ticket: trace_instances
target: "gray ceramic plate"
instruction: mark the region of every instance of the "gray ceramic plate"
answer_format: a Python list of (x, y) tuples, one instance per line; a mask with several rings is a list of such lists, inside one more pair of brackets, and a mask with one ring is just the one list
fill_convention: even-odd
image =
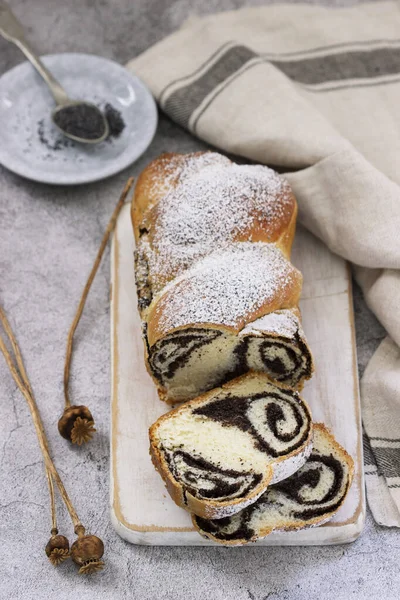
[(72, 53), (44, 56), (43, 61), (61, 83), (72, 98), (88, 100), (100, 106), (109, 103), (120, 112), (126, 126), (118, 137), (110, 138), (98, 145), (83, 145), (68, 140), (57, 131), (51, 120), (51, 112), (54, 106), (54, 101), (46, 85), (28, 62), (21, 64), (4, 74), (0, 79), (0, 128), (1, 132), (0, 161), (6, 168), (24, 177), (45, 183), (69, 185), (86, 183), (102, 179), (121, 171), (137, 159), (148, 147), (155, 133), (157, 122), (157, 109), (152, 95), (141, 81), (115, 62), (92, 55)]

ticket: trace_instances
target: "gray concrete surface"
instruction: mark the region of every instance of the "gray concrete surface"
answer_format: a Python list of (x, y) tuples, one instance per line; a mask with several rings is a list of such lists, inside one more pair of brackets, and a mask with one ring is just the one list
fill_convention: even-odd
[[(62, 373), (67, 331), (89, 269), (116, 198), (128, 174), (137, 172), (152, 158), (163, 151), (189, 151), (203, 146), (165, 118), (161, 118), (157, 136), (146, 155), (128, 170), (107, 181), (74, 189), (50, 187), (25, 181), (0, 168), (0, 298), (16, 330), (49, 435), (54, 456), (84, 523), (105, 540), (107, 568), (95, 578), (79, 578), (72, 563), (55, 570), (47, 561), (43, 549), (50, 530), (48, 499), (41, 458), (28, 410), (1, 358), (0, 363), (0, 599), (135, 599), (240, 600), (305, 599), (338, 600), (350, 598), (394, 600), (399, 597), (400, 532), (377, 527), (369, 514), (364, 533), (357, 542), (346, 546), (305, 548), (166, 548), (130, 546), (116, 535), (109, 521), (109, 309), (108, 300), (109, 262), (106, 256), (94, 286), (78, 332), (72, 380), (72, 396), (75, 402), (88, 404), (95, 415), (99, 433), (87, 448), (72, 448), (56, 434), (56, 424), (62, 405)], [(243, 5), (240, 0), (172, 0), (34, 0), (15, 0), (10, 3), (29, 31), (29, 37), (39, 52), (79, 51), (99, 54), (123, 63), (174, 29), (191, 13), (207, 13)], [(356, 290), (355, 294), (357, 341), (361, 372), (384, 334)], [(0, 74), (22, 60), (20, 52), (0, 39)], [(60, 505), (60, 529), (73, 539), (69, 520)]]

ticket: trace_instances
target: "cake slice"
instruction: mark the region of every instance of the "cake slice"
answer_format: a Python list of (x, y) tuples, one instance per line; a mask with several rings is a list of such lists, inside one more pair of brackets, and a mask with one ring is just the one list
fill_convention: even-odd
[(267, 536), (274, 531), (290, 531), (320, 525), (332, 518), (342, 505), (350, 488), (354, 468), (352, 459), (323, 424), (314, 424), (314, 433), (313, 450), (307, 461), (299, 470), (290, 477), (270, 487), (255, 503), (232, 516), (217, 520), (208, 520), (193, 515), (193, 523), (200, 534), (207, 538), (224, 545), (242, 545)]
[(207, 519), (218, 519), (234, 514), (255, 501), (271, 483), (275, 483), (289, 476), (302, 466), (312, 450), (312, 423), (309, 408), (296, 392), (272, 384), (265, 374), (251, 372), (203, 395), (162, 416), (150, 429), (150, 451), (154, 465), (164, 480), (169, 492), (176, 503), (190, 512)]

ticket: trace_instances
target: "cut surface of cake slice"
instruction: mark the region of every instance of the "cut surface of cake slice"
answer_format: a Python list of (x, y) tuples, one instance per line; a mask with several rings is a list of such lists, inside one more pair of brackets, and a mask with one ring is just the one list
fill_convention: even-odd
[(224, 545), (242, 545), (267, 536), (274, 531), (283, 531), (296, 530), (319, 525), (331, 519), (343, 504), (351, 484), (354, 466), (352, 459), (323, 424), (318, 423), (313, 425), (313, 449), (311, 455), (300, 469), (288, 478), (270, 487), (250, 506), (231, 516), (221, 519), (209, 520), (193, 515), (193, 523), (200, 534), (207, 538)]
[(267, 486), (288, 477), (302, 466), (312, 450), (312, 423), (309, 408), (296, 392), (274, 385), (265, 374), (248, 373), (183, 405), (161, 417), (150, 429), (150, 451), (154, 465), (164, 480), (173, 499), (178, 505), (195, 514), (210, 519), (217, 519), (231, 515), (252, 503), (264, 492)]
[(162, 399), (172, 403), (192, 398), (222, 384), (251, 370), (265, 373), (275, 381), (293, 388), (301, 387), (304, 380), (310, 378), (313, 371), (313, 360), (302, 329), (299, 309), (293, 308), (273, 312), (251, 322), (238, 333), (215, 327), (193, 327), (177, 330), (162, 339), (148, 350), (148, 362), (151, 374), (157, 381)]

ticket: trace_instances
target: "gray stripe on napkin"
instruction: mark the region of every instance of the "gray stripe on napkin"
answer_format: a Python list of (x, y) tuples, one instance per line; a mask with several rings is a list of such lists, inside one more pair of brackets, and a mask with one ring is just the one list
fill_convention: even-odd
[(330, 54), (306, 59), (286, 61), (269, 61), (291, 79), (299, 83), (310, 85), (314, 85), (328, 82), (341, 81), (353, 79), (366, 79), (392, 75), (400, 73), (400, 48), (383, 47), (362, 51), (350, 51), (343, 53)]
[(387, 478), (396, 477), (400, 477), (400, 443), (398, 448), (394, 448), (390, 447), (374, 447), (373, 451), (375, 456), (379, 471)]
[(163, 106), (164, 109), (170, 117), (184, 127), (188, 127), (189, 118), (193, 112), (210, 93), (220, 84), (236, 72), (251, 59), (257, 57), (257, 54), (245, 46), (238, 46), (228, 49), (203, 75), (193, 82), (175, 91), (168, 97)]
[[(184, 127), (188, 128), (191, 115), (212, 92), (216, 91), (214, 96), (197, 116), (193, 127), (194, 131), (197, 121), (212, 101), (218, 95), (216, 87), (221, 91), (236, 78), (231, 76), (244, 72), (259, 63), (255, 62), (242, 69), (248, 63), (256, 58), (270, 63), (282, 72), (289, 78), (297, 83), (311, 86), (342, 81), (348, 81), (342, 87), (352, 87), (351, 80), (376, 79), (378, 84), (381, 77), (400, 74), (400, 48), (393, 47), (389, 40), (386, 46), (371, 49), (359, 50), (352, 50), (348, 48), (342, 52), (328, 53), (314, 57), (285, 60), (268, 59), (268, 55), (259, 55), (247, 47), (242, 45), (231, 46), (213, 62), (212, 58), (216, 57), (226, 45), (222, 46), (206, 61), (211, 63), (209, 69), (196, 79), (174, 91), (168, 97), (168, 90), (172, 84), (163, 90), (161, 97), (167, 99), (162, 103), (165, 111), (171, 118)], [(219, 87), (225, 81), (225, 87)], [(187, 80), (185, 76), (181, 81)], [(176, 80), (174, 84), (180, 81)]]
[(220, 47), (211, 55), (194, 71), (188, 75), (173, 80), (161, 91), (159, 98), (159, 103), (164, 107), (164, 100), (166, 96), (168, 96), (169, 91), (173, 88), (178, 84), (182, 82), (182, 84), (188, 80), (192, 80), (195, 75), (204, 71), (205, 67), (212, 64), (217, 61), (218, 57), (225, 49), (234, 45), (235, 44), (231, 41)]
[(370, 442), (367, 436), (364, 431), (363, 436), (363, 448), (364, 464), (367, 465), (376, 465), (376, 463), (371, 447)]

